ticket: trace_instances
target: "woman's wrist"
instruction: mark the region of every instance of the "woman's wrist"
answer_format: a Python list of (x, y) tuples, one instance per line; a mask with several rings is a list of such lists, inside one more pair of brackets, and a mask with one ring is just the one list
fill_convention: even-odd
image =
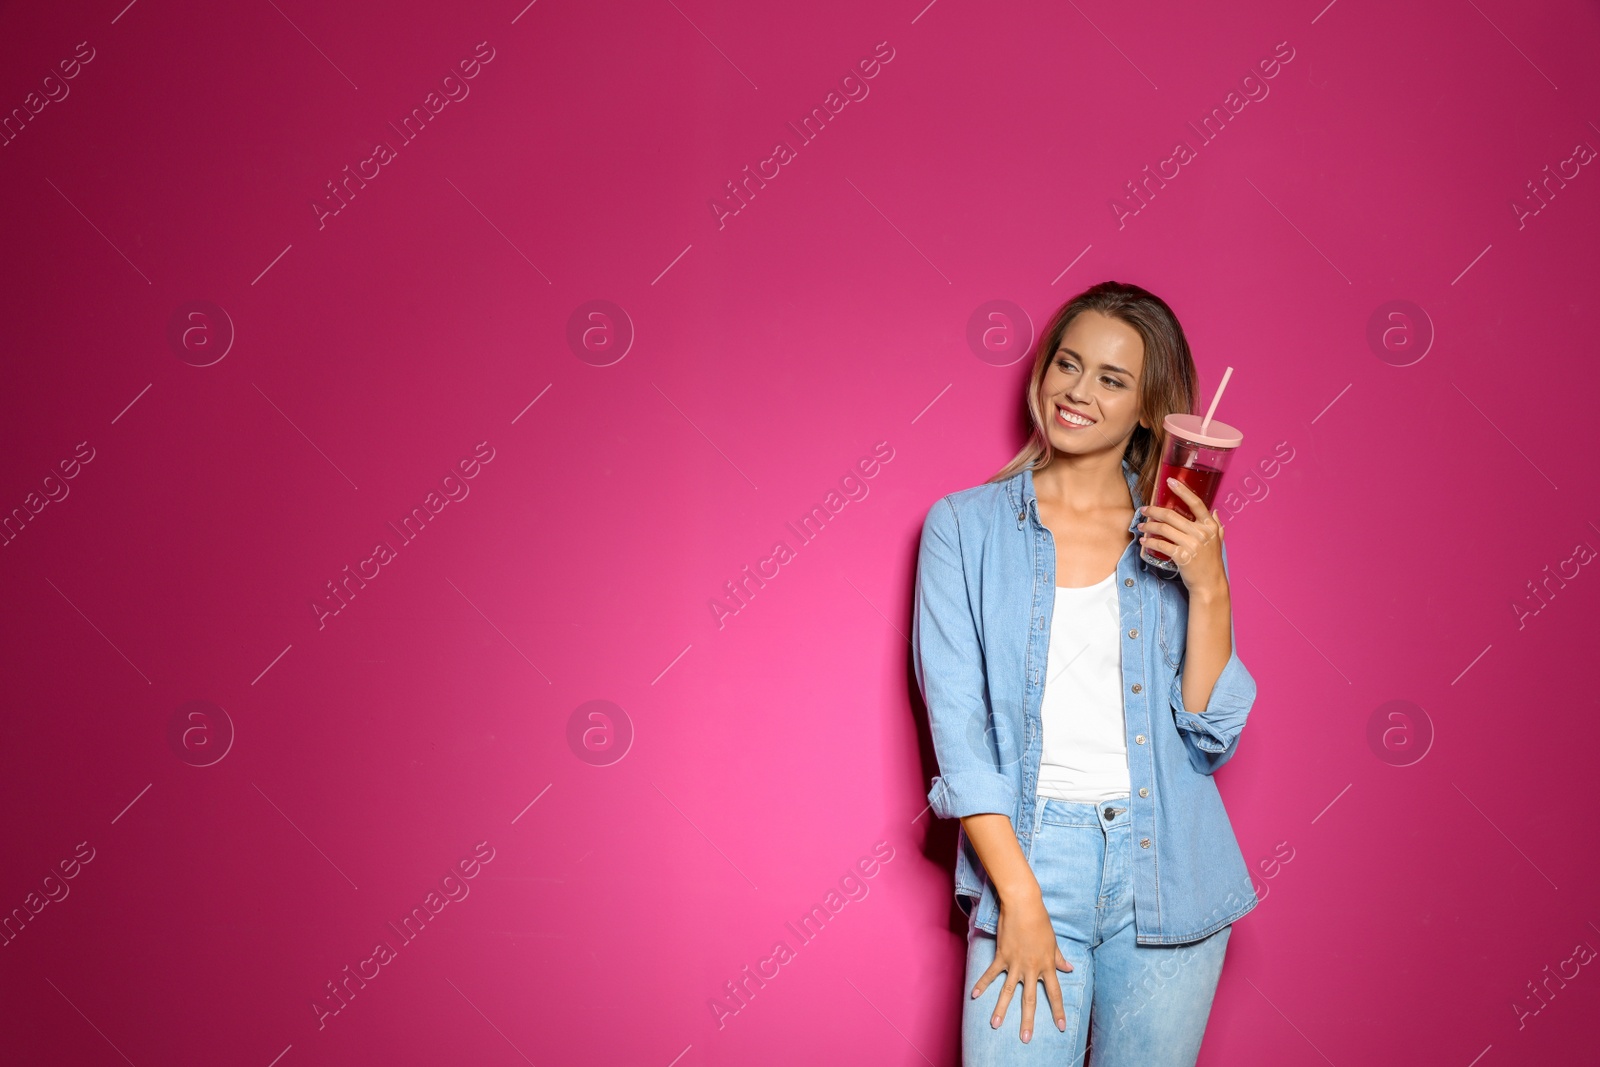
[(979, 860), (1001, 903), (1007, 906), (1025, 902), (1032, 898), (1042, 900), (1042, 891), (1008, 815), (997, 813), (975, 813), (961, 818), (969, 840), (977, 852)]
[(1223, 578), (1213, 583), (1187, 587), (1190, 603), (1212, 604), (1213, 603), (1226, 604), (1230, 602), (1231, 592), (1227, 579)]
[(996, 894), (1002, 906), (1012, 907), (1037, 901), (1042, 902), (1042, 890), (1037, 880), (1029, 869), (1029, 878), (1004, 884), (996, 883)]

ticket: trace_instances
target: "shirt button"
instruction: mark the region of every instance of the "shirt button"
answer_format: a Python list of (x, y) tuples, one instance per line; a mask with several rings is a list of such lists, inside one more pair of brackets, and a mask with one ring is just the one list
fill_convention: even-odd
[(1137, 639), (1139, 634), (1138, 630), (1135, 628), (1129, 630), (1129, 637), (1132, 639)]
[(1146, 740), (1145, 735), (1139, 734), (1141, 735), (1136, 735), (1136, 743), (1140, 745), (1145, 744)]
[(1018, 521), (1020, 522), (1025, 519), (1026, 515), (1026, 509), (1018, 512)]
[(1134, 683), (1131, 687), (1132, 692), (1137, 693), (1142, 692), (1142, 687), (1140, 683)]
[(1142, 838), (1140, 842), (1141, 849), (1142, 848), (1148, 849), (1150, 846), (1150, 839), (1146, 838)]
[(1139, 790), (1139, 795), (1142, 797), (1148, 797), (1148, 789), (1142, 786)]
[(1124, 585), (1131, 588), (1134, 584), (1134, 580), (1131, 578), (1126, 578), (1124, 581)]

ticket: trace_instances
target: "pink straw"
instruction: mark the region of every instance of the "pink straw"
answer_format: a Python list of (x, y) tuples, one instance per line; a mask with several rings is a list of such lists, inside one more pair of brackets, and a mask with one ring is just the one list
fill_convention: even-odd
[(1202, 422), (1200, 432), (1204, 435), (1231, 376), (1232, 366), (1225, 368), (1225, 373)]

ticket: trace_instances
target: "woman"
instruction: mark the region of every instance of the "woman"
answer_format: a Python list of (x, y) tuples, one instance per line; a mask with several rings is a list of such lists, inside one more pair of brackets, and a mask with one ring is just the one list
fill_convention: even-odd
[[(1168, 483), (1195, 517), (1152, 505), (1166, 414), (1193, 408), (1196, 372), (1184, 333), (1166, 302), (1136, 286), (1106, 281), (1073, 298), (1055, 313), (1036, 347), (1026, 398), (1034, 429), (1027, 446), (988, 483), (944, 496), (927, 513), (919, 552), (912, 641), (917, 680), (929, 712), (939, 772), (928, 795), (937, 817), (960, 819), (954, 892), (969, 918), (962, 1042), (966, 1065), (1079, 1065), (1091, 1045), (1093, 1067), (1163, 1067), (1195, 1064), (1233, 922), (1259, 902), (1212, 776), (1234, 753), (1257, 689), (1234, 649), (1226, 552), (1218, 519), (1181, 482)], [(1140, 544), (1169, 555), (1178, 571), (1172, 576), (1141, 560)]]

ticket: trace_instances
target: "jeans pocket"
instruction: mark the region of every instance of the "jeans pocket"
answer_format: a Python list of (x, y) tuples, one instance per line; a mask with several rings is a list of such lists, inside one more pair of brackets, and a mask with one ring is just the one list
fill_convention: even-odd
[(1096, 921), (1096, 913), (1104, 871), (1106, 835), (1100, 827), (1044, 823), (1035, 839), (1032, 866), (1041, 889), (1042, 899), (1058, 937), (1086, 944), (1092, 943)]

